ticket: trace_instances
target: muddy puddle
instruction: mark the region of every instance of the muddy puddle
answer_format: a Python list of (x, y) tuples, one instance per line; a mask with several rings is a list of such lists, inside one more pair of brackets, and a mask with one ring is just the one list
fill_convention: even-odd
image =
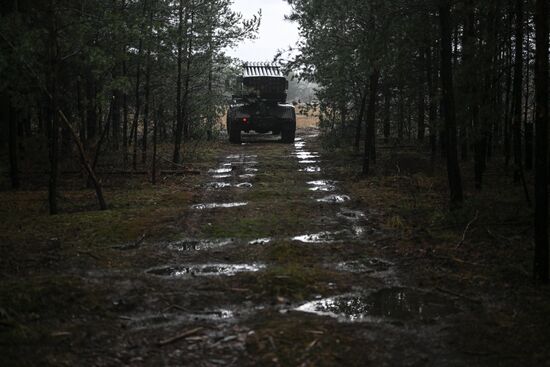
[(442, 318), (460, 312), (452, 301), (436, 294), (408, 288), (400, 288), (396, 287), (382, 289), (374, 292), (342, 295), (306, 303), (294, 310), (298, 311), (335, 318), (341, 321), (353, 322), (372, 321), (378, 321), (385, 319), (396, 321), (421, 321), (425, 322)]
[(292, 240), (294, 241), (311, 244), (336, 243), (347, 241), (351, 241), (360, 239), (364, 235), (365, 231), (362, 227), (357, 226), (351, 229), (347, 229), (333, 232), (329, 231), (322, 231), (322, 232), (306, 234), (293, 237)]
[(234, 244), (237, 242), (233, 239), (182, 239), (184, 240), (175, 241), (168, 244), (167, 248), (173, 251), (200, 251), (220, 248)]
[(246, 202), (236, 202), (234, 203), (216, 203), (198, 204), (192, 205), (191, 208), (197, 210), (217, 209), (218, 208), (229, 208), (242, 207), (248, 205), (248, 203)]
[(271, 238), (260, 238), (248, 242), (249, 245), (265, 245), (273, 241), (272, 240)]
[(321, 167), (317, 166), (308, 166), (304, 168), (299, 170), (300, 172), (311, 173), (317, 173), (321, 172)]
[(318, 202), (325, 203), (343, 203), (352, 199), (349, 196), (345, 195), (340, 195), (332, 194), (334, 195), (329, 195), (325, 197), (317, 199), (316, 201)]
[(208, 189), (221, 189), (231, 187), (231, 184), (226, 182), (211, 182), (209, 183), (208, 183), (204, 186)]
[(255, 177), (256, 177), (256, 175), (251, 173), (245, 173), (247, 174), (243, 174), (239, 175), (239, 178), (244, 179), (251, 179)]
[(392, 263), (385, 261), (381, 259), (374, 258), (372, 259), (360, 260), (341, 262), (334, 265), (330, 265), (327, 267), (334, 267), (335, 270), (343, 272), (356, 273), (364, 273), (385, 272), (389, 270), (393, 265)]
[(229, 178), (233, 177), (229, 174), (222, 174), (218, 175), (213, 175), (212, 178), (217, 179), (222, 179)]
[(312, 191), (317, 191), (326, 192), (335, 191), (336, 189), (336, 183), (335, 181), (325, 180), (318, 180), (314, 181), (310, 181), (306, 183), (310, 186), (309, 190)]
[(353, 210), (345, 208), (343, 208), (337, 213), (337, 217), (345, 219), (354, 222), (366, 219), (366, 215), (362, 212), (361, 211)]
[(256, 272), (265, 268), (265, 264), (195, 264), (189, 265), (166, 266), (154, 268), (147, 270), (146, 273), (157, 276), (167, 278), (205, 277), (220, 276), (233, 276), (239, 273), (248, 272)]
[(254, 187), (252, 183), (244, 182), (242, 183), (240, 183), (236, 185), (237, 188), (246, 189)]
[(226, 174), (232, 172), (232, 168), (221, 168), (217, 169), (211, 169), (210, 168), (209, 173), (218, 174)]

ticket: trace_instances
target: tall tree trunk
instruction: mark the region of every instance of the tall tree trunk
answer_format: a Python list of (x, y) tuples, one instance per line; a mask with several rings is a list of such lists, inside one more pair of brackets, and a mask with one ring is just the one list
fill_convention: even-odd
[(380, 71), (376, 68), (370, 76), (369, 99), (366, 115), (366, 129), (364, 153), (363, 165), (363, 169), (362, 171), (363, 175), (368, 175), (370, 170), (370, 160), (373, 159), (371, 146), (373, 145), (375, 138), (375, 129), (376, 107), (377, 96), (379, 83)]
[(359, 115), (358, 113), (356, 124), (355, 138), (354, 145), (355, 151), (359, 151), (360, 142), (363, 122), (366, 107), (368, 92), (368, 84), (366, 84), (364, 88), (363, 93), (361, 97), (360, 108)]
[[(510, 37), (508, 36), (506, 52), (506, 63), (507, 67), (505, 68), (507, 75), (506, 74), (505, 111), (504, 140), (504, 146), (505, 164), (508, 168), (511, 159), (512, 147), (511, 139), (512, 131), (513, 108), (512, 95), (512, 65), (513, 67), (512, 58), (512, 42)], [(510, 9), (507, 16), (508, 20), (507, 27), (507, 34), (511, 34), (512, 30), (512, 25), (513, 13)]]
[(389, 140), (391, 133), (391, 106), (392, 94), (390, 88), (386, 82), (384, 89), (384, 112), (383, 131), (385, 145), (389, 142)]
[(11, 105), (8, 95), (1, 95), (0, 102), (5, 106), (2, 106), (2, 112), (4, 116), (3, 120), (6, 122), (8, 129), (8, 136), (9, 156), (11, 185), (13, 189), (18, 189), (20, 185), (18, 166), (18, 150), (17, 143), (18, 145), (17, 128), (17, 115), (14, 108)]
[[(143, 36), (140, 35), (139, 42), (137, 59), (136, 72), (135, 97), (135, 107), (133, 123), (131, 131), (132, 141), (133, 139), (132, 163), (133, 170), (137, 170), (137, 156), (138, 134), (139, 116), (140, 118), (141, 106), (140, 90), (141, 88), (141, 68), (143, 49)], [(143, 17), (145, 17), (147, 10), (147, 1), (143, 1)], [(142, 25), (144, 29), (145, 28), (143, 23)]]
[[(181, 145), (183, 130), (183, 124), (181, 100), (182, 90), (182, 79), (183, 47), (183, 0), (180, 0), (178, 10), (178, 30), (177, 53), (177, 71), (176, 94), (176, 125), (174, 133), (174, 144), (173, 163), (180, 163)], [(187, 15), (186, 17), (185, 16), (187, 22)]]
[(141, 38), (139, 41), (138, 55), (138, 59), (136, 67), (136, 73), (135, 96), (135, 108), (133, 121), (131, 133), (133, 142), (132, 161), (132, 166), (134, 170), (137, 170), (137, 146), (138, 142), (137, 135), (139, 121), (141, 106), (140, 90), (141, 84), (141, 61), (143, 44), (143, 40)]
[(524, 0), (515, 0), (516, 17), (515, 28), (515, 48), (513, 94), (513, 137), (514, 169), (514, 182), (519, 183), (521, 179), (523, 167), (522, 166), (521, 132), (522, 118), (522, 97), (523, 75), (523, 44), (524, 40), (523, 11)]
[(150, 98), (150, 88), (151, 66), (151, 52), (152, 51), (148, 50), (147, 54), (145, 82), (145, 94), (144, 115), (143, 124), (142, 147), (142, 163), (145, 164), (147, 157), (147, 144), (148, 126), (149, 120)]
[[(128, 163), (128, 125), (129, 119), (128, 121), (129, 115), (128, 117), (129, 112), (128, 105), (128, 95), (125, 90), (122, 96), (123, 122), (122, 131), (123, 155), (123, 163), (125, 170)], [(127, 74), (126, 63), (123, 61), (123, 74), (126, 78)]]
[(48, 27), (48, 85), (50, 92), (48, 108), (48, 132), (50, 171), (48, 190), (49, 213), (52, 215), (58, 214), (58, 204), (57, 200), (58, 190), (58, 157), (59, 153), (58, 140), (59, 132), (58, 119), (56, 111), (58, 108), (58, 93), (57, 89), (58, 63), (58, 55), (57, 32), (55, 18), (55, 5), (53, 0), (50, 0), (50, 17)]
[(526, 68), (525, 92), (524, 115), (525, 144), (525, 170), (531, 171), (533, 167), (533, 122), (529, 121), (530, 91), (530, 49), (530, 45), (531, 41), (529, 32), (527, 32)]
[(162, 103), (161, 103), (156, 113), (154, 118), (153, 137), (153, 146), (152, 169), (152, 184), (156, 186), (157, 180), (157, 150), (158, 130), (158, 126), (161, 114), (162, 114)]
[(549, 56), (548, 47), (549, 42), (548, 27), (548, 5), (547, 0), (536, 0), (536, 10), (535, 14), (536, 28), (536, 69), (535, 73), (536, 103), (536, 130), (535, 181), (535, 233), (534, 278), (543, 283), (549, 283), (549, 252), (548, 229), (548, 123), (549, 116), (548, 105), (549, 96), (548, 91)]
[(120, 132), (121, 122), (121, 116), (120, 112), (121, 110), (122, 94), (120, 90), (114, 90), (113, 93), (113, 99), (112, 122), (112, 144), (114, 149), (118, 151), (119, 147)]
[(434, 68), (435, 63), (433, 54), (432, 50), (432, 46), (427, 47), (427, 59), (426, 57), (427, 65), (426, 71), (427, 73), (428, 93), (429, 101), (428, 116), (429, 134), (430, 138), (431, 156), (433, 162), (437, 152), (437, 108), (436, 93), (435, 91), (436, 87)]
[(424, 140), (425, 134), (425, 77), (424, 70), (426, 62), (426, 56), (422, 50), (418, 53), (420, 54), (419, 67), (421, 71), (419, 74), (420, 75), (418, 83), (417, 98), (417, 109), (418, 113), (417, 128), (417, 139), (421, 144)]
[(97, 112), (97, 92), (94, 77), (89, 71), (86, 81), (86, 141), (88, 145), (93, 145), (97, 132), (98, 119)]
[(190, 91), (191, 71), (192, 59), (193, 47), (193, 43), (194, 11), (192, 8), (190, 16), (190, 24), (186, 33), (188, 38), (187, 53), (185, 76), (184, 88), (182, 100), (182, 107), (183, 111), (182, 116), (184, 126), (183, 133), (184, 139), (189, 139), (191, 134), (189, 103), (188, 102)]
[(398, 118), (398, 126), (397, 133), (398, 141), (401, 143), (403, 139), (403, 134), (405, 119), (405, 113), (404, 109), (405, 109), (404, 103), (405, 105), (404, 96), (404, 92), (402, 84), (400, 82), (399, 89), (399, 102), (398, 113), (399, 117)]
[(441, 41), (441, 71), (442, 97), (444, 108), (447, 164), (448, 178), (450, 190), (450, 198), (451, 208), (455, 208), (461, 206), (463, 199), (463, 194), (461, 177), (457, 151), (456, 119), (456, 115), (454, 103), (454, 97), (452, 69), (452, 50), (450, 8), (449, 0), (439, 0), (439, 10)]

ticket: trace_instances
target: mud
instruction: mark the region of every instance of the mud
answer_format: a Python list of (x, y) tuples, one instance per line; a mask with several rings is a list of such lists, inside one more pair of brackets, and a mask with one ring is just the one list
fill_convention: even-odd
[(393, 265), (393, 264), (387, 261), (381, 259), (373, 258), (372, 259), (348, 261), (339, 263), (335, 265), (329, 265), (329, 267), (334, 267), (338, 271), (353, 273), (363, 273), (384, 272), (388, 271)]
[(315, 181), (310, 181), (306, 183), (311, 186), (309, 189), (311, 191), (319, 191), (326, 192), (335, 191), (336, 189), (336, 183), (335, 181), (325, 180), (319, 180)]
[(209, 170), (209, 173), (220, 174), (224, 174), (232, 172), (232, 168), (222, 168), (218, 169), (213, 169)]
[(436, 294), (408, 288), (387, 288), (376, 291), (355, 294), (341, 295), (307, 303), (294, 310), (298, 311), (335, 318), (341, 321), (354, 322), (378, 321), (382, 319), (401, 321), (418, 321), (427, 322), (437, 320), (459, 312), (453, 301)]
[(167, 245), (167, 248), (174, 251), (201, 251), (219, 248), (234, 244), (237, 242), (233, 239), (219, 239), (215, 240), (211, 239), (185, 239), (173, 242), (172, 242)]
[(235, 319), (235, 314), (233, 311), (226, 309), (220, 309), (218, 310), (207, 310), (195, 312), (190, 311), (188, 312), (154, 314), (147, 314), (140, 316), (129, 317), (125, 324), (125, 327), (134, 331), (171, 328), (180, 326), (190, 322), (198, 322), (196, 321), (206, 322), (210, 321), (212, 322), (231, 321)]
[(245, 272), (257, 272), (265, 268), (265, 264), (194, 264), (192, 265), (184, 265), (166, 266), (154, 268), (147, 270), (146, 273), (157, 276), (167, 278), (179, 278), (225, 276), (233, 276)]
[(192, 205), (191, 208), (195, 210), (205, 210), (209, 209), (226, 208), (231, 208), (242, 207), (248, 205), (248, 203), (246, 202), (237, 202), (233, 203), (216, 203), (198, 204)]
[(326, 203), (343, 203), (352, 199), (349, 196), (345, 195), (339, 195), (333, 194), (335, 195), (330, 195), (316, 200), (317, 202)]
[[(479, 274), (478, 259), (462, 262), (445, 258), (426, 244), (426, 235), (415, 227), (387, 229), (394, 222), (374, 200), (367, 205), (363, 190), (372, 189), (341, 174), (341, 165), (320, 149), (315, 132), (301, 131), (294, 145), (281, 144), (270, 137), (249, 135), (246, 145), (216, 144), (218, 159), (208, 161), (209, 174), (197, 177), (179, 199), (170, 193), (165, 207), (151, 207), (155, 217), (137, 223), (127, 239), (115, 239), (104, 248), (100, 239), (86, 247), (74, 241), (60, 244), (41, 264), (35, 260), (20, 286), (6, 283), (0, 317), (1, 330), (7, 330), (12, 341), (22, 340), (21, 355), (35, 354), (31, 362), (13, 365), (161, 365), (308, 366), (369, 366), (488, 366), (545, 365), (510, 359), (510, 363), (500, 363), (495, 356), (519, 333), (525, 333), (532, 325), (517, 324), (515, 309), (492, 318), (494, 305), (515, 297), (516, 287), (497, 301), (468, 296), (469, 289), (445, 291), (447, 279), (457, 279), (459, 274)], [(418, 258), (433, 262), (442, 269), (434, 277), (416, 281)], [(410, 252), (401, 257), (395, 255), (406, 230), (416, 236)], [(154, 343), (200, 329), (192, 335), (161, 347)], [(43, 283), (49, 267), (54, 270), (53, 286)], [(530, 361), (531, 350), (517, 348), (512, 351)], [(73, 333), (67, 344), (49, 334)], [(157, 217), (183, 199), (188, 200), (157, 221)], [(21, 339), (23, 328), (32, 328), (29, 339)], [(357, 184), (350, 198), (342, 188)], [(35, 340), (46, 329), (43, 347)], [(59, 269), (72, 269), (62, 276), (75, 279), (58, 278)], [(119, 251), (116, 243), (127, 243), (128, 251)], [(490, 282), (480, 274), (478, 282)], [(145, 243), (137, 241), (146, 232)], [(14, 319), (23, 326), (12, 327)], [(496, 352), (481, 347), (489, 344)], [(133, 210), (120, 216), (134, 216)], [(81, 226), (89, 224), (87, 216)], [(0, 345), (0, 351), (11, 349)]]
[(313, 173), (317, 173), (321, 172), (321, 167), (315, 166), (309, 166), (299, 170), (300, 172)]
[(208, 189), (221, 189), (231, 187), (231, 184), (226, 182), (211, 182), (209, 183), (208, 183), (204, 186)]
[(247, 244), (252, 245), (265, 245), (270, 243), (274, 240), (270, 238), (258, 238), (260, 239), (256, 239), (248, 242), (250, 243)]

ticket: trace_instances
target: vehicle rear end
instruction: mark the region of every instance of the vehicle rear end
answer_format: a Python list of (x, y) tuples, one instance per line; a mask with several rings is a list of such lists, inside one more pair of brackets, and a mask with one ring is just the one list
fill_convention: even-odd
[(241, 92), (229, 109), (227, 125), (230, 141), (234, 143), (240, 143), (241, 131), (247, 132), (254, 131), (260, 133), (268, 133), (281, 134), (283, 142), (290, 143), (294, 141), (296, 126), (296, 117), (294, 107), (286, 103), (288, 82), (278, 67), (265, 64), (244, 64), (243, 69), (243, 75), (241, 87)]

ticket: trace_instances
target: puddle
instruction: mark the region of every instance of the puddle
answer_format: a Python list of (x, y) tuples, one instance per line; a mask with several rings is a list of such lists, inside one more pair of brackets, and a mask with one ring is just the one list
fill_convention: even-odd
[(317, 202), (328, 203), (342, 203), (351, 200), (349, 196), (345, 195), (330, 195), (323, 198), (318, 199), (316, 200)]
[(222, 168), (218, 169), (211, 169), (208, 171), (209, 173), (222, 174), (226, 174), (232, 172), (232, 168)]
[(249, 242), (248, 244), (251, 245), (264, 245), (269, 243), (273, 240), (270, 238), (259, 238), (261, 239), (256, 239)]
[(251, 183), (246, 182), (238, 184), (235, 186), (238, 188), (252, 188), (253, 186), (253, 184)]
[(231, 184), (226, 182), (211, 182), (204, 185), (209, 189), (219, 189), (226, 188), (231, 186)]
[(244, 179), (248, 179), (256, 177), (256, 175), (254, 174), (248, 173), (250, 174), (245, 174), (239, 175), (239, 178)]
[(331, 232), (326, 231), (313, 234), (307, 234), (299, 236), (293, 237), (292, 240), (301, 242), (306, 243), (332, 243), (337, 242), (341, 240), (341, 236), (348, 233), (347, 231)]
[(300, 172), (313, 173), (317, 173), (321, 171), (321, 168), (318, 166), (309, 166), (299, 170)]
[(354, 273), (367, 273), (380, 272), (387, 271), (393, 264), (380, 259), (373, 258), (372, 259), (357, 261), (340, 262), (333, 267), (338, 271)]
[(212, 209), (221, 208), (229, 208), (240, 207), (248, 205), (248, 203), (246, 202), (236, 202), (234, 203), (216, 203), (200, 204), (192, 205), (191, 209), (200, 210)]
[(179, 251), (199, 251), (218, 248), (224, 247), (236, 243), (233, 239), (213, 239), (208, 240), (194, 239), (183, 239), (183, 240), (172, 242), (167, 245), (170, 250)]
[(311, 191), (320, 191), (327, 192), (336, 190), (335, 181), (323, 180), (319, 180), (315, 181), (310, 181), (306, 183), (311, 186), (313, 186), (308, 189)]
[(165, 267), (154, 268), (147, 270), (146, 273), (162, 277), (169, 278), (203, 277), (216, 276), (233, 276), (239, 273), (248, 272), (256, 272), (265, 268), (265, 265), (261, 264), (198, 264), (195, 265), (163, 266)]
[(258, 169), (256, 168), (247, 168), (246, 167), (245, 172), (258, 172)]
[(213, 175), (212, 177), (215, 179), (220, 179), (231, 178), (232, 176), (228, 174), (224, 174), (220, 175)]
[(436, 294), (421, 291), (407, 288), (388, 288), (370, 293), (366, 293), (343, 295), (307, 303), (294, 310), (335, 318), (341, 321), (355, 322), (368, 321), (376, 321), (382, 319), (388, 319), (398, 321), (406, 321), (413, 320), (428, 321), (441, 318), (459, 312), (458, 308), (454, 305), (452, 301)]
[(297, 151), (291, 154), (299, 159), (320, 158), (318, 157), (320, 157), (318, 152), (299, 151)]
[(351, 209), (342, 208), (338, 214), (337, 212), (338, 217), (352, 221), (358, 221), (364, 219), (366, 217), (364, 213), (360, 211), (351, 210)]
[(155, 329), (173, 327), (191, 321), (215, 321), (230, 320), (235, 318), (234, 311), (223, 309), (216, 310), (195, 312), (191, 311), (188, 313), (173, 313), (153, 314), (130, 318), (127, 324), (127, 327), (134, 330)]

